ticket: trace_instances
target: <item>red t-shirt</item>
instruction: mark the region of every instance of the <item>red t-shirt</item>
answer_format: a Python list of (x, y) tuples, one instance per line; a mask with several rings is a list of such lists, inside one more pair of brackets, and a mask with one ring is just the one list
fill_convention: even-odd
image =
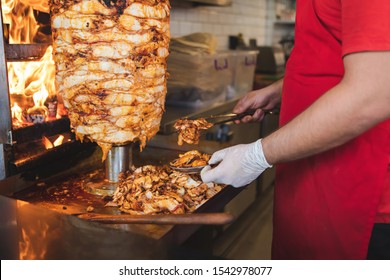
[[(343, 56), (353, 53), (367, 51), (390, 51), (390, 1), (376, 0), (365, 1), (347, 0), (315, 0), (313, 5), (318, 17), (322, 23), (340, 44)], [(390, 175), (388, 175), (386, 181), (385, 187), (378, 210), (376, 222), (386, 223), (390, 223)], [(390, 167), (390, 151), (389, 153), (389, 169)]]
[[(390, 212), (390, 172), (388, 168), (390, 151), (390, 120), (387, 120), (358, 137), (341, 146), (315, 156), (289, 163), (278, 165), (275, 192), (274, 217), (273, 259), (365, 259), (372, 228), (375, 221), (390, 221), (387, 217)], [(365, 1), (347, 0), (297, 0), (297, 15), (295, 33), (295, 45), (288, 62), (286, 70), (280, 119), (282, 126), (308, 107), (322, 95), (341, 81), (344, 74), (343, 56), (356, 52), (369, 51), (390, 50), (390, 1), (376, 0)]]

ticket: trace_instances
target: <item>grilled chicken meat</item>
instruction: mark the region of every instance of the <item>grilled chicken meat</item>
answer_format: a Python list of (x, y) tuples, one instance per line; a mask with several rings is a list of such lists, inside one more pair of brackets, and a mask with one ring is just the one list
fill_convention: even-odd
[(54, 58), (56, 65), (56, 79), (59, 93), (63, 98), (74, 131), (78, 139), (88, 138), (103, 148), (103, 161), (112, 145), (119, 145), (139, 141), (142, 150), (148, 140), (157, 133), (164, 110), (166, 90), (166, 61), (170, 36), (169, 22), (170, 16), (170, 7), (169, 0), (120, 0), (116, 1), (94, 0), (51, 0), (51, 22), (54, 46)]
[(178, 145), (183, 145), (184, 141), (185, 142), (189, 144), (197, 144), (199, 143), (200, 135), (200, 130), (205, 130), (210, 128), (214, 125), (208, 122), (204, 118), (200, 118), (195, 120), (183, 119), (178, 120), (174, 125), (174, 127), (179, 134), (178, 137)]
[(211, 156), (207, 154), (201, 153), (200, 152), (196, 150), (192, 150), (185, 153), (184, 154), (180, 154), (179, 157), (171, 162), (170, 165), (174, 167), (178, 167), (182, 168), (191, 167), (206, 166)]
[(154, 166), (148, 165), (142, 167), (136, 168), (121, 174), (119, 185), (113, 196), (113, 203), (119, 206), (120, 210), (132, 214), (159, 214), (168, 213), (175, 214), (192, 213), (205, 202), (221, 190), (225, 186), (212, 183), (204, 184), (198, 175), (191, 175), (178, 172), (173, 170), (166, 166)]

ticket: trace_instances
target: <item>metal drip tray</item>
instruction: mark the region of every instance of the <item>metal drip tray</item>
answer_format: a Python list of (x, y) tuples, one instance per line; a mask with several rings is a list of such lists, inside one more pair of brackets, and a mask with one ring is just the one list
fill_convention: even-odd
[(98, 169), (93, 171), (68, 178), (63, 178), (55, 180), (40, 180), (26, 189), (9, 196), (12, 198), (25, 201), (35, 205), (44, 207), (64, 214), (75, 215), (89, 212), (93, 212), (109, 214), (120, 214), (120, 211), (114, 207), (105, 207), (105, 204), (110, 201), (110, 197), (91, 194), (85, 190), (89, 185), (94, 184), (94, 180), (99, 179), (104, 180), (104, 169)]

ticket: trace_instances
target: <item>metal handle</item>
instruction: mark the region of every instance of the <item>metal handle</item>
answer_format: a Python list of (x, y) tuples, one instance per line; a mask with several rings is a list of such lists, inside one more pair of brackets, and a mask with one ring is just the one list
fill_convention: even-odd
[(233, 222), (235, 218), (232, 214), (223, 212), (221, 213), (203, 213), (181, 214), (167, 214), (145, 215), (131, 215), (127, 214), (115, 215), (95, 214), (91, 213), (83, 214), (78, 215), (79, 218), (91, 221), (108, 224), (176, 224), (190, 224), (213, 225), (225, 225)]
[[(237, 114), (233, 113), (221, 115), (211, 116), (206, 118), (207, 121), (212, 123), (215, 125), (237, 120), (241, 119), (246, 116), (248, 115), (252, 115), (259, 109), (250, 109), (242, 113)], [(261, 109), (264, 113), (265, 114), (277, 114), (279, 113), (279, 109)]]

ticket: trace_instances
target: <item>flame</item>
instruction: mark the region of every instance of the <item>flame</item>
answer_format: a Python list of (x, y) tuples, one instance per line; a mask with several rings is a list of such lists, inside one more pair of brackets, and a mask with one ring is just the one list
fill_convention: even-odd
[[(48, 121), (47, 108), (45, 108), (45, 102), (48, 97), (56, 96), (55, 73), (55, 65), (52, 54), (53, 48), (49, 46), (44, 55), (39, 61), (7, 62), (8, 71), (9, 89), (11, 96), (11, 100), (19, 100), (18, 106), (22, 106), (22, 114), (34, 111), (38, 108), (42, 112), (46, 112), (44, 118)], [(2, 0), (3, 22), (9, 25), (9, 44), (29, 44), (33, 43), (39, 29), (39, 25), (34, 16), (34, 9), (40, 11), (49, 12), (48, 0)], [(14, 126), (19, 124), (21, 118), (16, 118), (21, 115), (18, 112), (13, 119)], [(26, 117), (24, 119), (30, 120), (30, 118)], [(32, 97), (33, 103), (31, 101)]]
[(22, 108), (15, 102), (13, 106), (11, 108), (12, 119), (16, 119), (18, 122), (22, 124), (24, 121), (22, 113), (23, 113)]
[(47, 13), (49, 13), (50, 12), (49, 1), (35, 0), (21, 0), (21, 2), (28, 6), (32, 7), (34, 10), (41, 11)]
[(49, 141), (51, 140), (44, 136), (42, 138), (42, 142), (47, 150), (62, 145), (64, 138), (64, 136), (60, 134), (54, 142)]
[(43, 86), (40, 91), (36, 92), (33, 96), (34, 104), (36, 107), (40, 107), (44, 106), (44, 103), (49, 95), (48, 91), (47, 91), (46, 87)]
[(54, 147), (52, 143), (51, 142), (47, 137), (43, 136), (42, 138), (42, 142), (47, 150), (50, 149), (52, 149)]
[(59, 146), (63, 143), (64, 137), (65, 136), (61, 135), (53, 142), (54, 147), (55, 147)]
[(5, 24), (9, 24), (9, 43), (13, 44), (18, 43), (29, 43), (33, 42), (33, 39), (38, 30), (39, 26), (36, 21), (34, 15), (33, 10), (30, 6), (26, 5), (20, 1), (16, 0), (2, 0), (2, 6), (4, 17), (3, 21)]

